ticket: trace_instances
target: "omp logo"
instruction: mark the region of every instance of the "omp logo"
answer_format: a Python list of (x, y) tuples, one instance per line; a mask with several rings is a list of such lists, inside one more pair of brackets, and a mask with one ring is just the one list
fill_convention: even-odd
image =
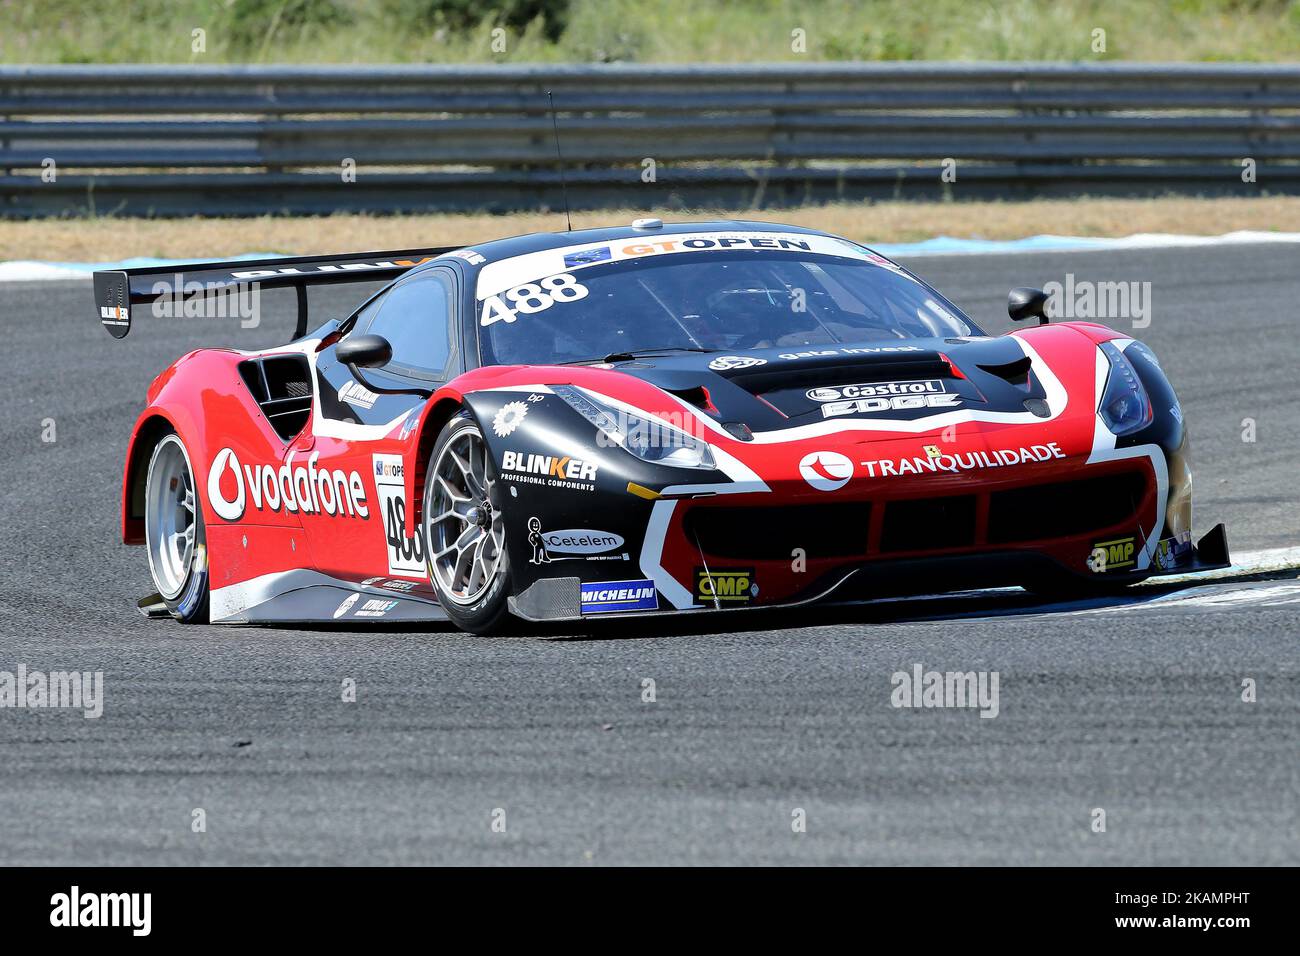
[(239, 521), (244, 515), (248, 504), (259, 511), (336, 515), (368, 519), (369, 513), (365, 489), (359, 472), (316, 468), (319, 453), (313, 453), (305, 466), (292, 466), (294, 452), (278, 470), (272, 465), (242, 466), (232, 448), (223, 448), (215, 457), (209, 472), (207, 487), (208, 498), (213, 511), (225, 521)]
[(1136, 539), (1133, 535), (1127, 537), (1093, 544), (1087, 565), (1095, 573), (1101, 573), (1133, 567), (1136, 561)]
[(73, 885), (68, 893), (56, 893), (51, 898), (50, 925), (54, 927), (124, 927), (132, 929), (132, 935), (139, 937), (148, 936), (151, 931), (151, 893), (82, 893), (77, 885)]
[(329, 264), (305, 268), (289, 267), (265, 270), (237, 271), (230, 274), (237, 279), (251, 279), (282, 275), (314, 275), (343, 272), (398, 268), (410, 268), (425, 262), (431, 261), (432, 257), (424, 257), (416, 260), (404, 259), (374, 262), (363, 261), (333, 265)]
[(757, 595), (758, 589), (754, 581), (754, 569), (712, 569), (697, 567), (695, 571), (696, 583), (696, 600), (709, 603), (747, 604)]
[(844, 486), (853, 475), (853, 464), (850, 459), (839, 453), (827, 451), (818, 451), (804, 456), (799, 463), (800, 474), (809, 485), (820, 491), (834, 491)]

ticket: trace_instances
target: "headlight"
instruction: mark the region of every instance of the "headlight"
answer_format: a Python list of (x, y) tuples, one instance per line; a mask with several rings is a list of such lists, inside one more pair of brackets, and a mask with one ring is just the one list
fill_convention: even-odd
[(646, 462), (674, 467), (713, 469), (717, 466), (707, 443), (655, 416), (635, 413), (603, 401), (585, 390), (572, 386), (552, 386), (552, 391), (598, 429), (604, 439)]
[(1109, 429), (1117, 436), (1129, 434), (1146, 426), (1152, 419), (1152, 407), (1147, 394), (1133, 366), (1121, 351), (1111, 342), (1105, 342), (1099, 346), (1110, 362), (1110, 369), (1098, 412)]

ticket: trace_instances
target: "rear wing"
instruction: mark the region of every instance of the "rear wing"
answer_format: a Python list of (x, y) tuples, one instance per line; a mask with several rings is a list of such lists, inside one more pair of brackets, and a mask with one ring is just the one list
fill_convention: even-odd
[(195, 263), (163, 267), (98, 271), (94, 273), (94, 294), (99, 320), (114, 338), (123, 338), (130, 332), (133, 305), (152, 304), (164, 298), (180, 303), (257, 288), (294, 288), (297, 292), (298, 311), (294, 339), (305, 336), (308, 326), (308, 286), (394, 279), (415, 266), (461, 247), (450, 246), (424, 249)]

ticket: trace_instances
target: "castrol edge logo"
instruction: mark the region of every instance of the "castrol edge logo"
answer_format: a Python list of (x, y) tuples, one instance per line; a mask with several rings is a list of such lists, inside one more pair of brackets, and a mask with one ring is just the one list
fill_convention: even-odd
[(256, 511), (282, 512), (368, 518), (369, 514), (363, 478), (357, 472), (316, 468), (319, 453), (313, 453), (304, 465), (293, 466), (294, 452), (278, 469), (272, 465), (241, 465), (234, 451), (227, 447), (218, 452), (209, 471), (207, 493), (213, 511), (224, 520), (237, 521), (243, 517), (249, 504)]

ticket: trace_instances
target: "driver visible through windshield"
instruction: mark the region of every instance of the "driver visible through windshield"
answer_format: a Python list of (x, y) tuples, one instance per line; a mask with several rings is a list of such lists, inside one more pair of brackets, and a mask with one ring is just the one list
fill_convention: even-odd
[(476, 297), (483, 364), (544, 364), (596, 362), (615, 355), (664, 351), (733, 351), (981, 334), (953, 305), (891, 263), (846, 240), (820, 235), (740, 232), (688, 234), (546, 250), (487, 264), (480, 272)]

